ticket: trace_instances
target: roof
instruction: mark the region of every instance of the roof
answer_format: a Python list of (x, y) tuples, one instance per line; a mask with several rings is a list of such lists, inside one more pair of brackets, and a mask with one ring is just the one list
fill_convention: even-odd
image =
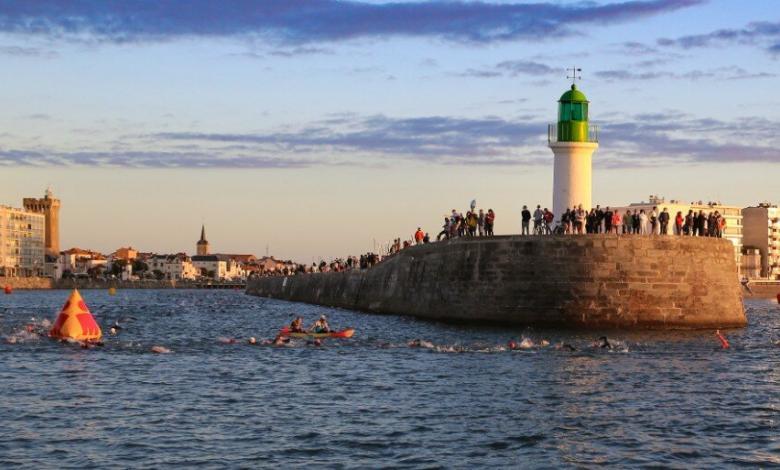
[(191, 258), (193, 262), (201, 261), (203, 262), (229, 261), (233, 259), (230, 256), (221, 254), (212, 254), (210, 255), (200, 255), (192, 256)]
[(575, 87), (577, 86), (573, 84), (570, 90), (567, 91), (560, 97), (559, 102), (583, 102), (587, 103), (588, 101), (585, 95)]

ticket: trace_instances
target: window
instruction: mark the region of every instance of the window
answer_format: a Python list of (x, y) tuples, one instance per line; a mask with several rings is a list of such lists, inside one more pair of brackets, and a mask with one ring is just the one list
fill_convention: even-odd
[(588, 119), (588, 103), (575, 103), (565, 102), (560, 104), (559, 111), (559, 121), (584, 121)]

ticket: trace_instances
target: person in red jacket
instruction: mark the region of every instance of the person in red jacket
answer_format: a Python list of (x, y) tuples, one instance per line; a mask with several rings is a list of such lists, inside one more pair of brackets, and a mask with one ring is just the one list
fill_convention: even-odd
[(425, 236), (424, 232), (422, 231), (420, 227), (419, 226), (416, 232), (415, 231), (414, 237), (416, 244), (422, 244)]

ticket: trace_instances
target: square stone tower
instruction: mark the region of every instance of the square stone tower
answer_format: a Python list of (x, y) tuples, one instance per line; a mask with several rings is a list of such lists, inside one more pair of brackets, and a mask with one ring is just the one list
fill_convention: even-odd
[(46, 190), (44, 198), (23, 198), (23, 205), (25, 210), (37, 213), (42, 213), (45, 217), (45, 249), (46, 255), (55, 258), (59, 256), (60, 249), (59, 234), (59, 220), (60, 200), (54, 197), (53, 193), (50, 188)]

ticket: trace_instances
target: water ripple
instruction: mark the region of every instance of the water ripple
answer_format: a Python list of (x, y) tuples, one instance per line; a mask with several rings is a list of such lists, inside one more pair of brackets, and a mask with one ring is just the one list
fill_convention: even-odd
[[(737, 466), (780, 467), (780, 380), (780, 308), (769, 301), (748, 301), (749, 328), (726, 332), (733, 348), (723, 351), (711, 331), (612, 333), (619, 351), (592, 349), (593, 333), (440, 324), (396, 316), (378, 316), (250, 297), (231, 291), (121, 291), (114, 298), (97, 291), (84, 291), (86, 301), (104, 327), (118, 320), (125, 327), (103, 347), (89, 350), (28, 334), (25, 326), (53, 320), (67, 293), (61, 292), (21, 292), (0, 298), (0, 381), (3, 385), (0, 418), (0, 466), (37, 467), (299, 467), (311, 465), (345, 468), (403, 467), (407, 468), (657, 466), (676, 468)], [(297, 340), (287, 347), (246, 344), (246, 338), (270, 339), (297, 312), (310, 320), (326, 312), (334, 324), (356, 326), (358, 334), (348, 341), (327, 341), (320, 348)], [(528, 350), (509, 352), (504, 347), (509, 339), (535, 344)], [(576, 352), (554, 349), (560, 342), (576, 346)], [(408, 340), (423, 339), (425, 347), (409, 348)], [(170, 349), (172, 354), (153, 354), (153, 345)]]

